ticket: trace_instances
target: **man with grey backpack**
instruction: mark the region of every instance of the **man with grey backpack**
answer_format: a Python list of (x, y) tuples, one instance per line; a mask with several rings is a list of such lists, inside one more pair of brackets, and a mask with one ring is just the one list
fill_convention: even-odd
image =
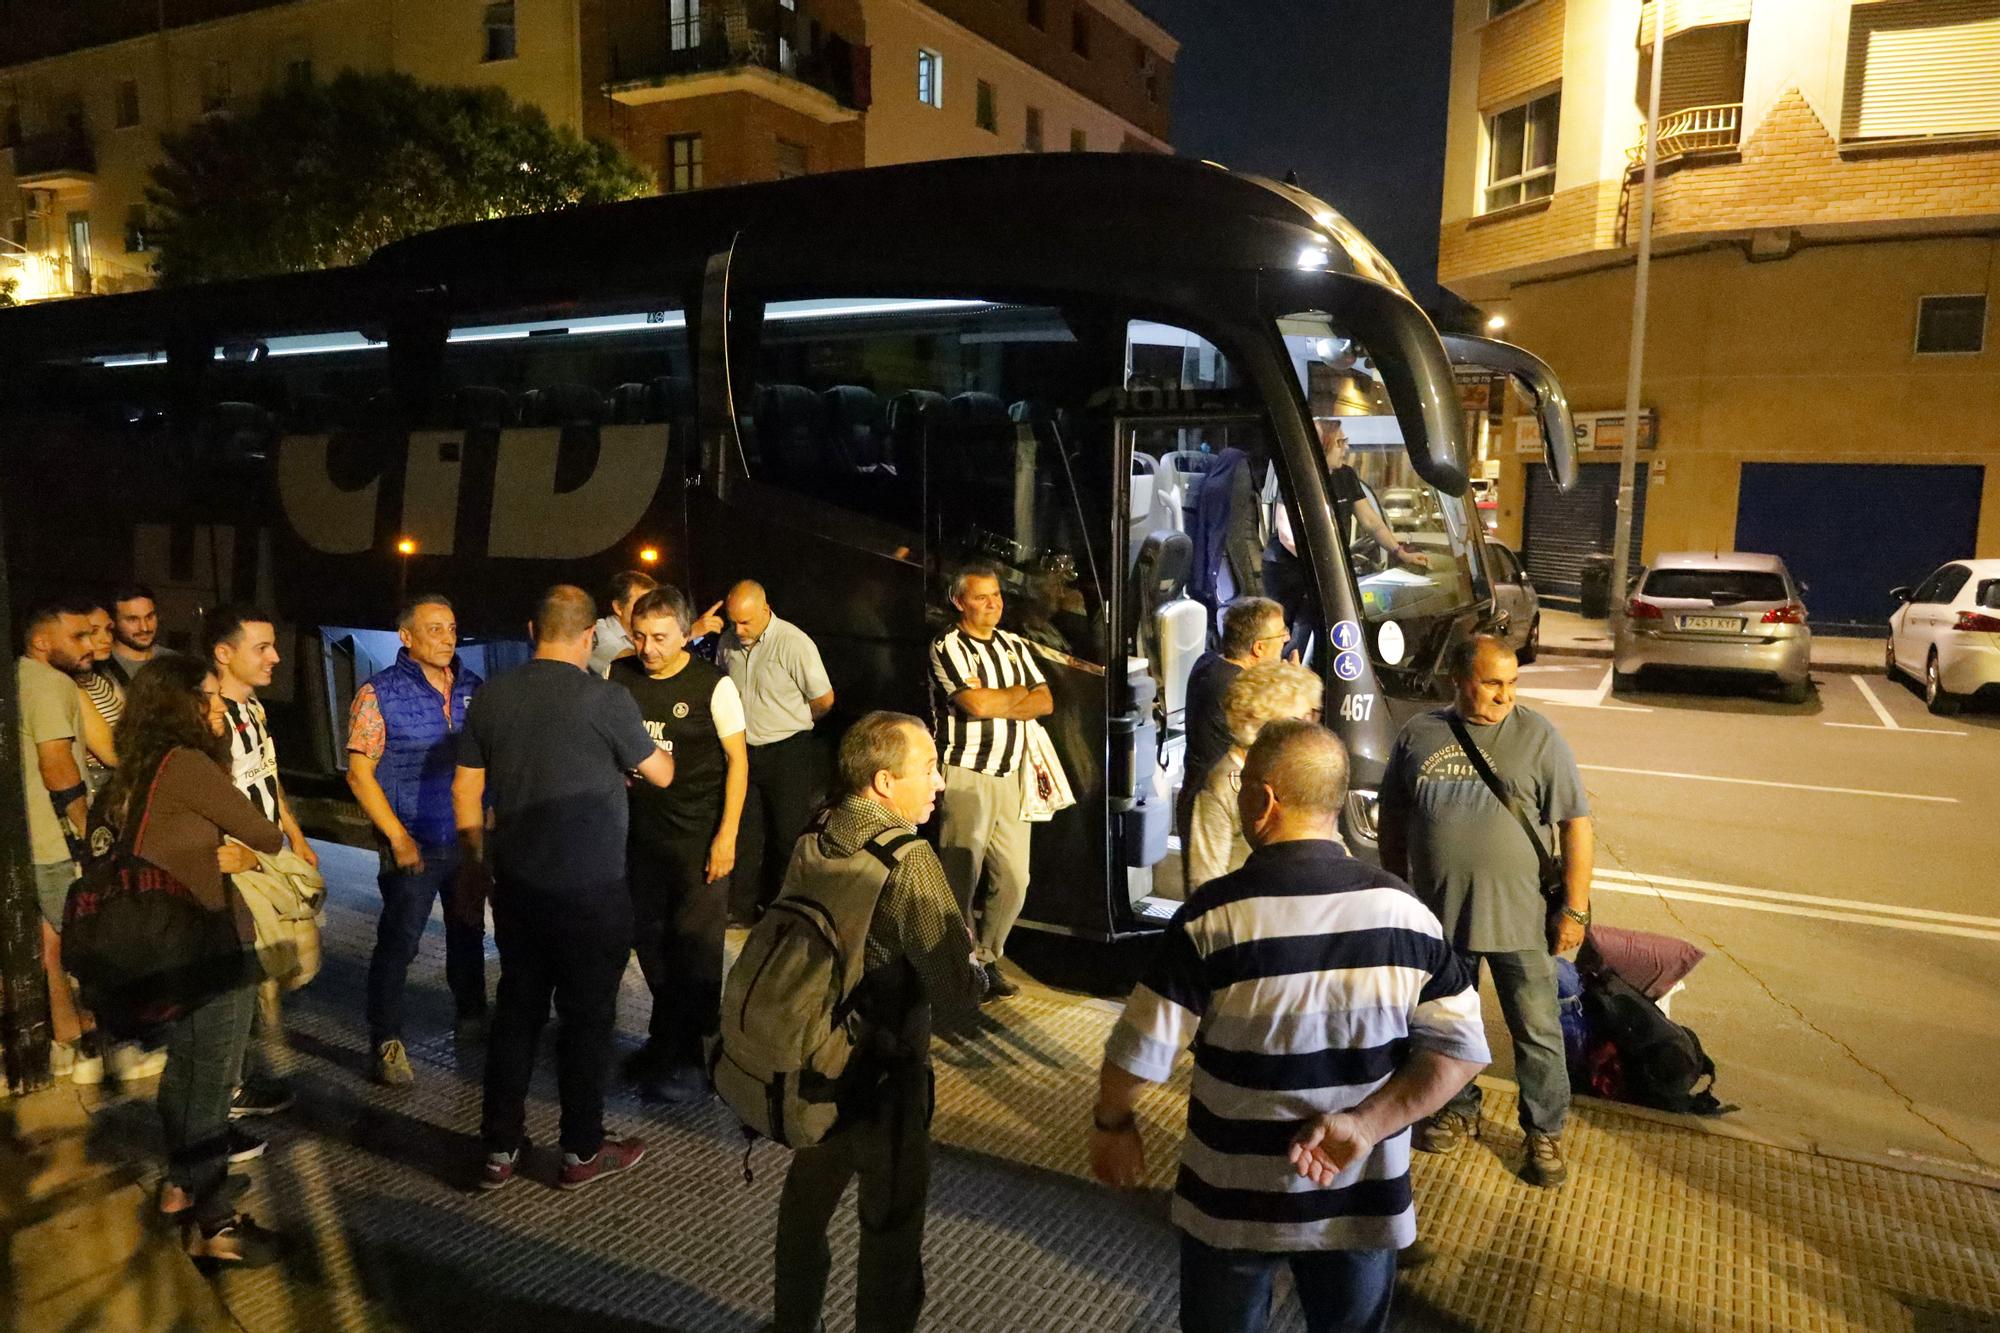
[(856, 1327), (885, 1333), (916, 1328), (925, 1292), (921, 1253), (929, 1182), (932, 1081), (929, 1053), (933, 1011), (950, 1027), (971, 1020), (984, 986), (971, 938), (935, 851), (917, 835), (943, 787), (935, 745), (922, 722), (906, 714), (877, 710), (856, 721), (841, 743), (838, 762), (839, 797), (816, 817), (793, 851), (780, 895), (754, 929), (725, 981), (721, 1036), (710, 1057), (716, 1089), (750, 1131), (795, 1149), (780, 1202), (775, 1251), (775, 1328), (781, 1333), (819, 1329), (830, 1262), (827, 1227), (851, 1179), (859, 1177)]

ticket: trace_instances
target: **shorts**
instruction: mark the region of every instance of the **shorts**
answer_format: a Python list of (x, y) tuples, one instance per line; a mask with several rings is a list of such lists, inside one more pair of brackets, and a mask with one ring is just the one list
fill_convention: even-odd
[(38, 898), (44, 920), (58, 933), (62, 930), (65, 903), (68, 890), (80, 874), (74, 861), (66, 860), (58, 862), (35, 865), (35, 875)]

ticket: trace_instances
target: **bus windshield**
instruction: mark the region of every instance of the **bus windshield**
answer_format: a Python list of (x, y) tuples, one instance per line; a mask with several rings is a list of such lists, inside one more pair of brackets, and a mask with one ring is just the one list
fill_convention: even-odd
[[(1411, 463), (1396, 415), (1365, 348), (1337, 332), (1325, 314), (1303, 313), (1278, 321), (1286, 349), (1303, 389), (1328, 469), (1328, 492), (1364, 619), (1377, 628), (1393, 622), (1399, 632), (1367, 634), (1379, 666), (1424, 674), (1455, 621), (1474, 609), (1488, 594), (1473, 544), (1477, 535), (1468, 501), (1445, 494), (1419, 476)], [(1288, 528), (1288, 516), (1279, 513), (1277, 521)], [(1393, 690), (1393, 673), (1383, 680)]]

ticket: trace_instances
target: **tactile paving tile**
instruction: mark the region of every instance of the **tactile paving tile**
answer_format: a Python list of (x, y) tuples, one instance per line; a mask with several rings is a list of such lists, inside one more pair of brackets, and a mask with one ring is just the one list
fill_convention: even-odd
[[(768, 1319), (772, 1236), (786, 1153), (765, 1143), (751, 1153), (754, 1182), (742, 1181), (744, 1139), (717, 1103), (686, 1110), (642, 1106), (614, 1087), (608, 1118), (613, 1131), (643, 1133), (652, 1151), (634, 1173), (570, 1195), (552, 1189), (554, 1149), (541, 1146), (524, 1179), (494, 1196), (473, 1192), (479, 1100), (477, 1054), (453, 1048), (436, 923), (411, 973), (409, 1035), (417, 1086), (395, 1091), (370, 1085), (360, 1010), (376, 900), (371, 879), (336, 851), (323, 975), (286, 1002), (296, 1109), (251, 1125), (272, 1139), (249, 1207), (298, 1240), (284, 1266), (219, 1279), (228, 1308), (249, 1333), (363, 1329), (752, 1330)], [(2000, 1193), (1775, 1149), (1591, 1108), (1578, 1110), (1565, 1137), (1572, 1179), (1564, 1191), (1537, 1191), (1514, 1175), (1521, 1147), (1511, 1094), (1488, 1090), (1482, 1141), (1415, 1166), (1420, 1229), (1439, 1257), (1401, 1282), (1396, 1327), (1414, 1330), (2000, 1330)], [(1033, 990), (991, 1008), (978, 1034), (937, 1049), (936, 1153), (927, 1239), (927, 1327), (952, 1330), (1167, 1330), (1176, 1326), (1176, 1243), (1165, 1217), (1187, 1074), (1144, 1100), (1152, 1191), (1122, 1197), (1088, 1182), (1084, 1127), (1114, 1006)], [(101, 1112), (96, 1133), (105, 1150), (157, 1159), (150, 1106), (127, 1102)], [(852, 1328), (852, 1207), (835, 1223), (828, 1327)], [(530, 1104), (530, 1132), (539, 1146), (555, 1142), (556, 1096), (546, 1051)], [(634, 968), (622, 996), (621, 1043), (637, 1045), (647, 1004)], [(1302, 1328), (1284, 1280), (1274, 1330)]]

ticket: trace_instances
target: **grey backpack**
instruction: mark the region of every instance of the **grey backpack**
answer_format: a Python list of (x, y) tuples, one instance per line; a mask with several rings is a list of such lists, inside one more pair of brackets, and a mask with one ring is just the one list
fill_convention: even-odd
[(827, 815), (820, 815), (795, 846), (782, 891), (753, 930), (724, 982), (720, 1034), (709, 1052), (714, 1088), (750, 1132), (795, 1149), (819, 1144), (834, 1127), (859, 1033), (854, 1007), (863, 977), (865, 942), (880, 896), (896, 866), (920, 837), (905, 827), (886, 828), (850, 857), (830, 857), (819, 849)]

